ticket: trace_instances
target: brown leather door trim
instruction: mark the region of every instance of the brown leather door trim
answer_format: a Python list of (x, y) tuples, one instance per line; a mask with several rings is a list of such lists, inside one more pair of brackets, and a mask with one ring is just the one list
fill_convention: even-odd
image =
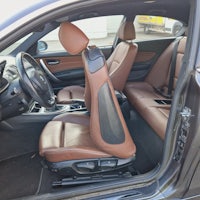
[[(82, 60), (81, 55), (77, 55), (79, 56), (73, 56), (57, 57), (44, 57), (42, 58), (45, 64), (50, 71), (50, 72), (55, 73), (68, 70), (77, 69), (83, 68), (83, 64)], [(52, 63), (55, 61), (55, 64)], [(53, 64), (50, 64), (51, 63)]]

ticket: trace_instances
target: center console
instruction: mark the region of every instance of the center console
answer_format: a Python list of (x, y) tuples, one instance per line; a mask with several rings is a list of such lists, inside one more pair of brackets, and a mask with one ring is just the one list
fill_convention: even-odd
[[(85, 105), (84, 101), (79, 100), (75, 100), (68, 104), (55, 104), (55, 106), (51, 108), (45, 108), (40, 106), (37, 102), (33, 102), (30, 107), (28, 111), (28, 112), (24, 113), (27, 115), (56, 115), (68, 112), (85, 111), (87, 111), (87, 109)], [(124, 94), (120, 92), (116, 91), (115, 92), (116, 96), (118, 101), (120, 105), (123, 104), (124, 101), (126, 101), (126, 98)]]
[(28, 115), (26, 114), (33, 115), (56, 115), (68, 112), (82, 111), (86, 111), (87, 110), (83, 101), (73, 101), (72, 103), (66, 104), (56, 104), (51, 108), (45, 108), (40, 106), (37, 102), (33, 102), (33, 103), (30, 107), (30, 108), (27, 113), (24, 114)]

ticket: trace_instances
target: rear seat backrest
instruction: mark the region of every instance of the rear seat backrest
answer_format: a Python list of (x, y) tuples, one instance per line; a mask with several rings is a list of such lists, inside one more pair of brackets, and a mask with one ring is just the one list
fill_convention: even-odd
[(127, 97), (129, 101), (133, 106), (146, 121), (158, 135), (161, 139), (165, 139), (165, 133), (171, 105), (167, 104), (168, 105), (158, 103), (154, 100), (162, 100), (167, 99), (157, 92), (154, 88), (165, 88), (167, 95), (170, 74), (171, 60), (172, 55), (174, 50), (178, 51), (177, 52), (175, 67), (175, 71), (173, 79), (174, 84), (173, 85), (173, 89), (175, 89), (177, 81), (181, 67), (182, 57), (183, 59), (186, 43), (186, 37), (184, 37), (179, 41), (178, 48), (174, 48), (174, 43), (170, 44), (169, 46), (162, 54), (159, 58), (144, 82), (131, 82), (127, 83), (124, 92)]
[[(171, 62), (171, 58), (173, 53), (174, 44), (172, 43), (165, 51), (160, 57), (154, 66), (152, 70), (147, 77), (145, 81), (152, 85), (152, 87), (157, 88), (162, 88), (165, 94), (167, 94), (169, 82), (170, 72), (171, 67), (170, 66)], [(187, 37), (184, 37), (180, 39), (177, 50), (176, 62), (174, 78), (173, 83), (173, 90), (175, 89), (177, 81), (181, 66), (182, 59), (184, 55)]]
[(154, 66), (153, 67), (144, 81), (151, 85), (153, 87), (159, 88), (165, 84), (165, 81), (169, 71), (169, 68), (174, 45), (172, 42), (161, 55), (158, 59)]

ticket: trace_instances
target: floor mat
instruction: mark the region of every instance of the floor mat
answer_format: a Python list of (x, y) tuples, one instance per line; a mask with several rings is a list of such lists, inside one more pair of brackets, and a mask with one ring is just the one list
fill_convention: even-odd
[(40, 176), (42, 168), (40, 161), (41, 159), (37, 153), (31, 153), (24, 155), (0, 162), (0, 180), (1, 178), (0, 185), (0, 200), (5, 200), (22, 197), (22, 196), (31, 195), (35, 194), (37, 192), (38, 186), (40, 180)]
[(50, 171), (45, 165), (46, 164), (42, 164), (43, 166), (41, 173), (41, 177), (40, 182), (38, 186), (38, 190), (37, 190), (36, 194), (42, 194), (46, 193), (57, 192), (62, 189), (64, 188), (56, 188), (52, 187), (52, 183), (55, 181), (58, 181), (62, 179), (62, 176), (60, 176), (57, 174)]
[(163, 142), (144, 120), (142, 119), (136, 111), (132, 110), (130, 114), (130, 118), (125, 120), (129, 129), (131, 135), (135, 144), (137, 149), (136, 152), (136, 160), (134, 164), (135, 169), (141, 173), (142, 174), (147, 172), (151, 170), (156, 167), (161, 160), (162, 156), (163, 146), (164, 146)]

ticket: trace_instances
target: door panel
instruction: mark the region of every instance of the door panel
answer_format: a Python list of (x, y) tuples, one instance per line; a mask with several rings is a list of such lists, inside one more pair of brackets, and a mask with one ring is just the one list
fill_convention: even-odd
[[(51, 73), (55, 74), (59, 72), (63, 72), (69, 70), (79, 69), (83, 69), (83, 65), (82, 56), (80, 55), (68, 55), (70, 54), (62, 55), (63, 54), (59, 55), (57, 52), (57, 56), (53, 55), (47, 55), (46, 53), (44, 57), (40, 56), (40, 58), (37, 58), (37, 60), (42, 59), (47, 67)], [(105, 56), (106, 60), (110, 55), (112, 50), (112, 46), (110, 46), (108, 47), (100, 48)]]
[(84, 72), (83, 63), (81, 55), (74, 56), (68, 55), (66, 56), (61, 56), (57, 57), (51, 56), (53, 57), (47, 57), (41, 58), (49, 71), (58, 79), (58, 80), (55, 85), (54, 80), (52, 83), (53, 86), (57, 88), (62, 88), (63, 86), (76, 84), (80, 85), (84, 85)]
[[(59, 55), (57, 52), (56, 56), (51, 54), (45, 54), (44, 58), (41, 54), (37, 59), (37, 60), (41, 65), (46, 73), (53, 88), (55, 93), (56, 93), (61, 89), (66, 86), (71, 85), (84, 85), (85, 81), (84, 71), (82, 59), (81, 55), (77, 55), (75, 56), (71, 55), (61, 52)], [(43, 63), (43, 64), (40, 63), (44, 62)]]
[(172, 38), (168, 39), (156, 40), (146, 41), (136, 42), (138, 45), (138, 52), (134, 63), (131, 70), (130, 74), (128, 78), (128, 81), (143, 81), (159, 57), (162, 53), (169, 45), (174, 39), (170, 39)]
[[(45, 67), (49, 70), (52, 75), (56, 77), (57, 81), (56, 81), (49, 76), (49, 79), (56, 94), (60, 89), (61, 89), (66, 86), (73, 85), (79, 85), (84, 86), (85, 82), (85, 78), (84, 71), (83, 63), (81, 55), (71, 55), (67, 53), (62, 52), (58, 53), (57, 51), (56, 55), (51, 53), (47, 54), (46, 52), (44, 56), (42, 54), (38, 55), (36, 59), (40, 64), (41, 60), (42, 60), (45, 65)], [(109, 47), (105, 47), (101, 48), (101, 49), (107, 59), (110, 55), (112, 50), (112, 46), (107, 46)]]
[(46, 57), (42, 58), (47, 67), (52, 73), (56, 73), (68, 70), (77, 69), (83, 68), (83, 64), (81, 55), (77, 55), (79, 56), (73, 56), (55, 57)]

